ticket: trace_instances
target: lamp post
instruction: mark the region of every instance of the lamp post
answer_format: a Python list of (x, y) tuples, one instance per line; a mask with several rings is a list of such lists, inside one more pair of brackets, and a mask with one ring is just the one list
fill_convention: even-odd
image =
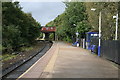
[(76, 41), (78, 41), (78, 36), (79, 34), (77, 30), (76, 35)]
[[(78, 29), (76, 33), (75, 32), (76, 36), (76, 43), (78, 40), (78, 34), (79, 36)], [(76, 26), (76, 24), (73, 24), (73, 26)]]
[(100, 10), (99, 17), (99, 39), (98, 52), (98, 56), (100, 56), (101, 44), (101, 12)]
[[(101, 10), (99, 13), (99, 39), (98, 52), (98, 56), (100, 56), (101, 43)], [(97, 10), (95, 8), (91, 8), (92, 12), (93, 11)]]
[(115, 17), (114, 15), (113, 18), (116, 18), (116, 27), (115, 36), (115, 40), (117, 40), (117, 36), (118, 26), (118, 12)]

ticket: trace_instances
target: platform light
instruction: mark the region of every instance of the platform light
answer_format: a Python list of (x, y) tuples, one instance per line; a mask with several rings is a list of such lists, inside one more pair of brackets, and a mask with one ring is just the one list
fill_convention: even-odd
[(97, 10), (95, 8), (91, 8), (92, 12), (93, 11)]
[[(101, 17), (102, 19), (101, 12), (100, 10), (99, 15), (99, 39), (98, 52), (98, 56), (100, 56), (101, 43), (101, 19), (102, 21)], [(92, 11), (95, 11), (97, 9), (95, 8), (91, 8)]]
[(113, 16), (113, 20), (114, 19), (118, 16)]
[(116, 19), (116, 27), (115, 36), (115, 40), (117, 40), (118, 35), (117, 37), (118, 31), (118, 12), (115, 17), (114, 15), (113, 18)]

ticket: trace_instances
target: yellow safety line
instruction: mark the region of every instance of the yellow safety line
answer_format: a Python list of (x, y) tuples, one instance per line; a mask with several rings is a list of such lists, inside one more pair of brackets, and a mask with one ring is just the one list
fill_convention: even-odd
[[(44, 58), (44, 56), (48, 55), (46, 54), (45, 54), (36, 62), (27, 70), (15, 80), (18, 80), (23, 76), (32, 68), (43, 58)], [(53, 47), (53, 46), (52, 45), (52, 47)], [(46, 53), (47, 53), (47, 52), (46, 51)]]
[(47, 76), (47, 79), (49, 75), (48, 75), (44, 77), (44, 72), (46, 72), (51, 73), (53, 70), (53, 68), (57, 58), (59, 49), (57, 45), (57, 48), (52, 57), (50, 61), (44, 70), (42, 76), (41, 74), (40, 78), (46, 78)]

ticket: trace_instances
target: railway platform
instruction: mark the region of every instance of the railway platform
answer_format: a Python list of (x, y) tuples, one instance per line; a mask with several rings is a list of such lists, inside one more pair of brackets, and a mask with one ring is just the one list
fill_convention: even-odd
[(97, 56), (90, 53), (91, 52), (87, 50), (79, 47), (74, 47), (67, 43), (63, 42), (54, 42), (53, 46), (50, 49), (45, 55), (34, 64), (24, 73), (20, 76), (19, 77), (18, 79), (27, 78), (118, 78), (118, 66), (117, 68), (114, 64), (107, 60), (100, 58)]

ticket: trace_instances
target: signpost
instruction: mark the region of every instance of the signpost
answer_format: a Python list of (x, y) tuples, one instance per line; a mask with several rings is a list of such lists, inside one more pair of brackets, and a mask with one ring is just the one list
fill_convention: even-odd
[(79, 39), (78, 37), (79, 33), (77, 32), (76, 32), (76, 37), (77, 47), (79, 47), (79, 41), (78, 43)]

